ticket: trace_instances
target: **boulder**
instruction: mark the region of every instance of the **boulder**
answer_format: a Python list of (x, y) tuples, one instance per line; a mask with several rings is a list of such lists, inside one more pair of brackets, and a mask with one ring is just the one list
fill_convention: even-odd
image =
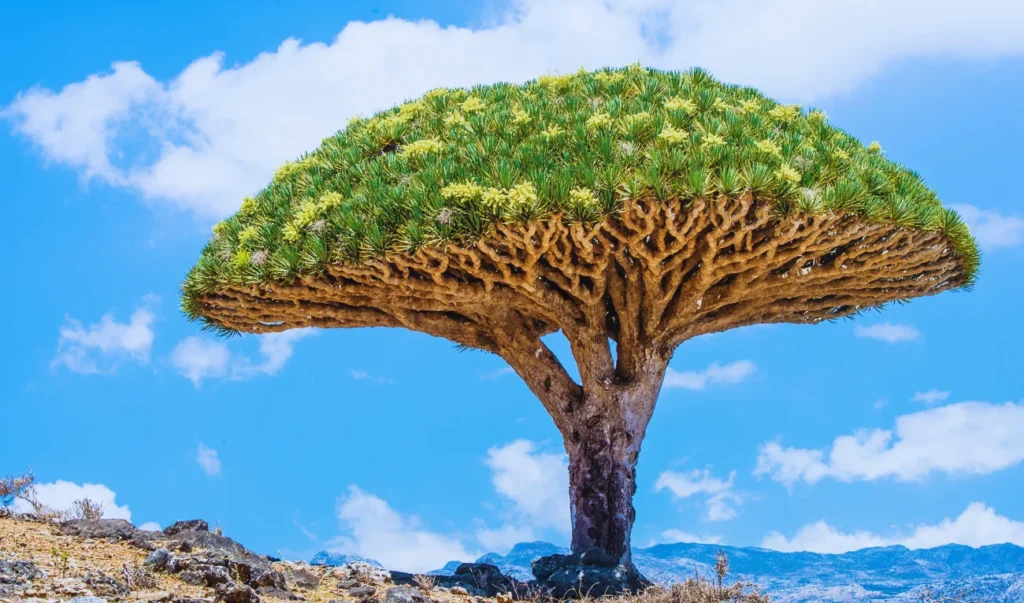
[(144, 565), (149, 567), (154, 571), (170, 571), (169, 566), (172, 566), (174, 558), (173, 554), (166, 548), (160, 548), (150, 553), (144, 561)]
[(609, 556), (597, 550), (576, 554), (566, 555), (556, 554), (534, 560), (531, 564), (531, 569), (537, 579), (529, 584), (533, 588), (538, 589), (557, 599), (570, 598), (595, 597), (632, 592), (637, 592), (651, 584), (630, 564), (619, 564)]
[(403, 586), (398, 586), (387, 589), (383, 603), (431, 603), (431, 600), (419, 591), (409, 587)]
[(217, 601), (225, 603), (259, 603), (259, 597), (253, 589), (245, 585), (232, 582), (220, 585), (216, 587)]
[(67, 521), (60, 523), (60, 530), (62, 534), (92, 539), (107, 539), (113, 541), (129, 540), (138, 530), (128, 521), (121, 519), (106, 519), (92, 520), (80, 519)]
[(360, 599), (372, 596), (376, 593), (376, 588), (368, 585), (361, 585), (359, 586), (354, 586), (347, 589), (347, 593), (351, 596), (357, 599)]
[(310, 590), (316, 588), (319, 584), (320, 578), (311, 572), (300, 567), (289, 565), (283, 572), (286, 583), (290, 586), (306, 590)]
[(176, 522), (163, 530), (163, 534), (167, 536), (172, 536), (184, 531), (197, 532), (209, 532), (209, 527), (206, 521), (198, 519), (194, 519), (192, 520), (185, 520)]
[(88, 570), (83, 579), (85, 583), (94, 594), (104, 597), (121, 598), (128, 594), (129, 588), (127, 585), (113, 577), (96, 570)]

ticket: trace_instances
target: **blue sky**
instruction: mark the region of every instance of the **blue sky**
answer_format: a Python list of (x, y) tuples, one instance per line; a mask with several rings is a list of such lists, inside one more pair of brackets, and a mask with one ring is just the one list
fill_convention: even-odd
[[(834, 552), (881, 544), (1023, 543), (1024, 382), (1019, 371), (1024, 213), (1017, 185), (1024, 125), (1024, 9), (1009, 1), (889, 3), (884, 16), (866, 3), (805, 11), (791, 2), (529, 1), (503, 4), (440, 2), (175, 4), (172, 9), (110, 1), (103, 8), (18, 4), (0, 41), (0, 175), (6, 185), (6, 340), (0, 365), (0, 413), (6, 428), (0, 472), (36, 471), (44, 499), (57, 508), (86, 495), (106, 501), (108, 515), (161, 524), (202, 516), (254, 549), (302, 559), (325, 547), (373, 557), (394, 568), (421, 571), (529, 539), (568, 542), (565, 462), (558, 433), (530, 392), (497, 356), (456, 351), (450, 343), (405, 331), (364, 329), (219, 340), (202, 335), (177, 310), (177, 287), (215, 223), (268, 181), (276, 166), (312, 148), (357, 113), (371, 113), (435, 87), (531, 78), (539, 74), (637, 62), (664, 68), (706, 67), (723, 80), (759, 86), (780, 99), (822, 107), (833, 122), (867, 141), (879, 140), (890, 158), (910, 166), (970, 221), (986, 253), (975, 291), (945, 294), (849, 321), (813, 326), (754, 327), (693, 340), (678, 349), (645, 442), (638, 470), (634, 547), (683, 539)], [(550, 343), (568, 361), (567, 346), (555, 336)]]

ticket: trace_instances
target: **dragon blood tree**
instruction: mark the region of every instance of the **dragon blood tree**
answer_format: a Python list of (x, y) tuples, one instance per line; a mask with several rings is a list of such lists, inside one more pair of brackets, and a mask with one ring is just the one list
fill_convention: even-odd
[[(818, 323), (897, 301), (972, 285), (980, 256), (964, 221), (941, 203), (917, 174), (886, 159), (877, 143), (866, 146), (828, 122), (824, 113), (776, 103), (753, 89), (722, 84), (703, 71), (665, 72), (635, 66), (464, 89), (439, 89), (368, 119), (355, 119), (312, 153), (279, 169), (268, 187), (243, 202), (237, 214), (220, 223), (183, 285), (183, 311), (217, 332), (265, 333), (300, 327), (404, 327), (498, 354), (517, 372), (549, 412), (562, 435), (569, 460), (573, 552), (601, 552), (629, 569), (636, 459), (670, 359), (679, 344), (696, 336), (759, 323)], [(574, 380), (541, 338), (558, 330), (566, 336), (577, 365), (579, 381)]]

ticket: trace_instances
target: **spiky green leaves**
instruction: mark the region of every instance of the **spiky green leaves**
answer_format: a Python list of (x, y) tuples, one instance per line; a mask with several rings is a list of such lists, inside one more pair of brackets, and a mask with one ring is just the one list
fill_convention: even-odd
[(969, 284), (978, 267), (978, 250), (965, 225), (915, 174), (886, 159), (878, 142), (866, 147), (828, 122), (824, 112), (775, 103), (755, 90), (722, 84), (703, 71), (665, 72), (634, 67), (544, 77), (522, 85), (498, 84), (465, 90), (439, 89), (368, 119), (356, 118), (311, 154), (280, 167), (268, 188), (243, 201), (240, 212), (216, 227), (214, 237), (185, 281), (185, 309), (194, 316), (190, 298), (230, 283), (256, 283), (316, 272), (329, 263), (357, 262), (392, 251), (412, 252), (420, 246), (485, 237), (497, 222), (524, 222), (560, 212), (567, 221), (593, 222), (612, 214), (626, 201), (646, 195), (661, 199), (752, 193), (773, 203), (782, 216), (792, 211), (856, 213), (865, 219), (945, 232), (962, 259)]

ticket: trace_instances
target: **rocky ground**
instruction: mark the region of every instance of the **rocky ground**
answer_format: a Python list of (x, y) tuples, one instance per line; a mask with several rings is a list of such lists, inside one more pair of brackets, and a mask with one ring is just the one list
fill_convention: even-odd
[(522, 584), (501, 575), (497, 568), (483, 564), (466, 564), (453, 576), (431, 578), (388, 571), (361, 562), (337, 568), (278, 560), (253, 553), (229, 538), (211, 531), (203, 520), (179, 522), (160, 532), (141, 531), (125, 520), (78, 520), (55, 522), (28, 515), (0, 516), (0, 603), (17, 601), (93, 603), (138, 601), (168, 603), (248, 603), (283, 601), (386, 603), (486, 603), (483, 597), (493, 597), (495, 603), (507, 603)]

